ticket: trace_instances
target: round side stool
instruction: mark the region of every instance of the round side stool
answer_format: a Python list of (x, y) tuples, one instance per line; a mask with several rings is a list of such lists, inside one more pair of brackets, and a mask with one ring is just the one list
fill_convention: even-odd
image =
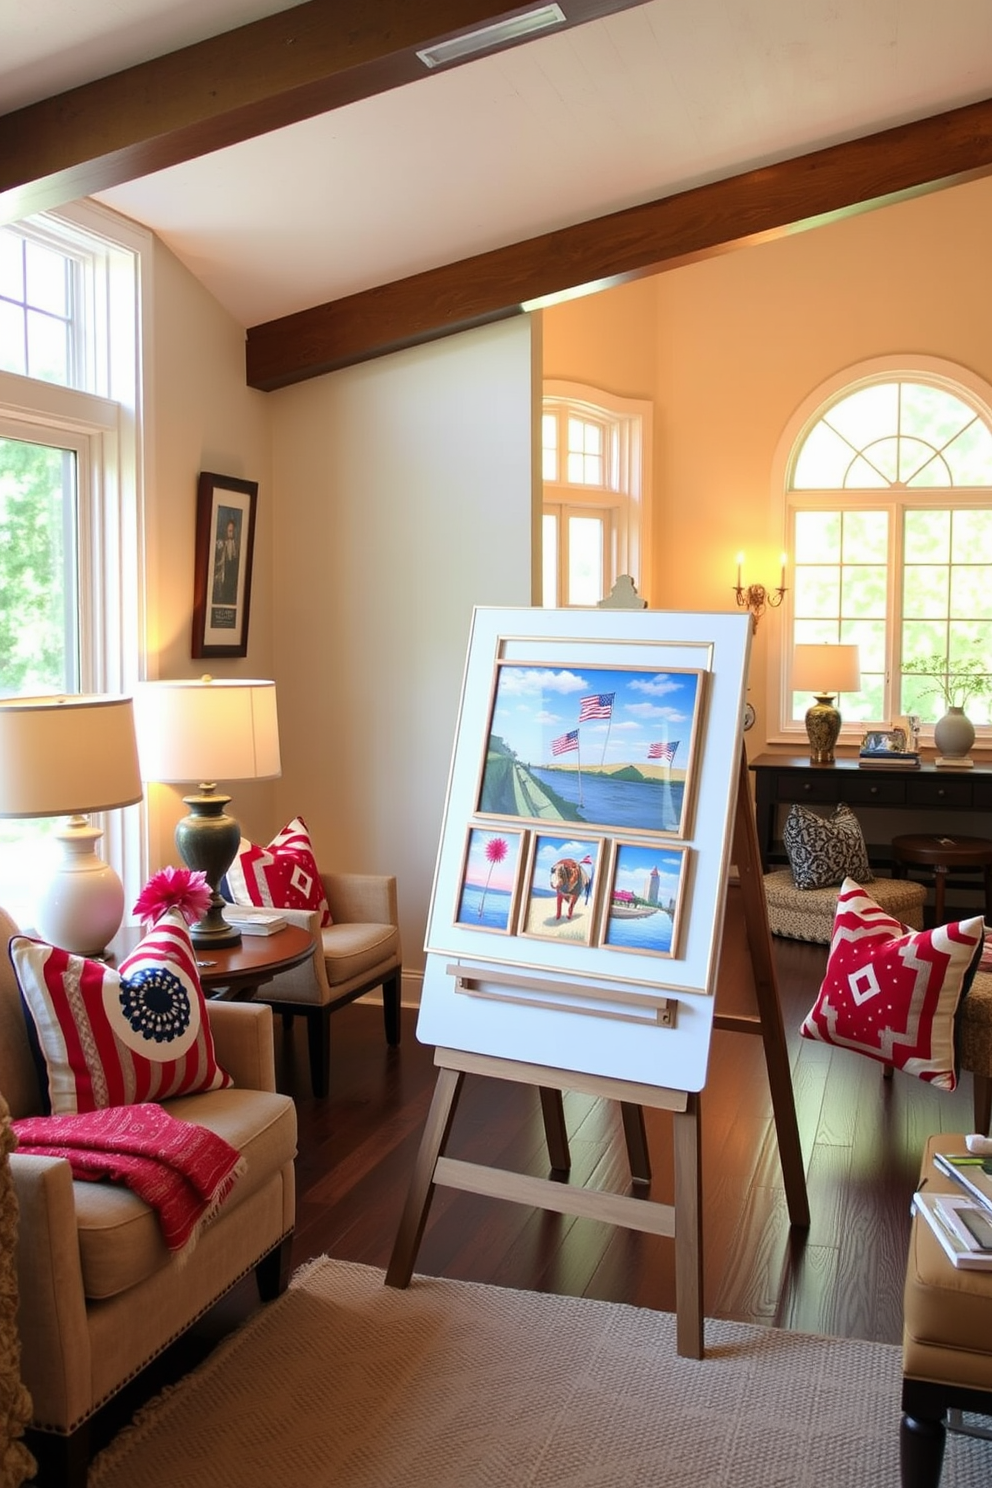
[(945, 899), (946, 881), (949, 874), (968, 873), (981, 873), (983, 878), (986, 922), (992, 921), (992, 840), (973, 836), (903, 835), (892, 840), (892, 872), (894, 878), (906, 878), (909, 867), (927, 870), (933, 875), (935, 898), (935, 924), (945, 924)]

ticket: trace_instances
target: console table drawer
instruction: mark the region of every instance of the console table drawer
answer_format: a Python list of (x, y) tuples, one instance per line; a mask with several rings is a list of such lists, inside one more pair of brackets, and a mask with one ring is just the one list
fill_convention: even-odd
[(946, 806), (959, 809), (973, 806), (973, 783), (971, 779), (949, 779), (945, 777), (928, 777), (916, 778), (906, 782), (908, 804), (929, 807)]
[(972, 787), (972, 807), (977, 811), (992, 811), (992, 779), (975, 777), (967, 783)]
[(781, 776), (775, 780), (775, 796), (777, 800), (785, 802), (804, 802), (835, 803), (841, 799), (838, 779), (834, 772)]
[(880, 770), (866, 771), (859, 775), (838, 776), (839, 797), (852, 804), (893, 805), (897, 806), (906, 803), (906, 790), (908, 782), (902, 777), (885, 773), (883, 778), (877, 778), (884, 773)]

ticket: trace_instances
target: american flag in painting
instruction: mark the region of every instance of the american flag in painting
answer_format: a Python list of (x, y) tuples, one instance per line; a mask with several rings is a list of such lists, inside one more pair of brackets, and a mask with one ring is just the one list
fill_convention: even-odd
[(661, 760), (671, 765), (680, 743), (676, 742), (664, 743), (659, 742), (650, 744), (648, 750), (648, 758)]
[(610, 719), (616, 693), (596, 693), (580, 699), (579, 722), (594, 719)]
[(578, 730), (573, 730), (554, 739), (551, 746), (553, 755), (558, 755), (573, 751), (577, 751), (579, 747), (579, 739)]

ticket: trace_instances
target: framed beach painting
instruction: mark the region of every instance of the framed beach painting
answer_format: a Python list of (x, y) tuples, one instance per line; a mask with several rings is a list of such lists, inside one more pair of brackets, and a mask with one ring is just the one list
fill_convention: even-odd
[(611, 841), (598, 944), (605, 948), (638, 954), (672, 958), (678, 955), (680, 922), (685, 901), (688, 850), (665, 843), (616, 840)]
[(603, 852), (603, 840), (563, 834), (532, 833), (530, 842), (519, 921), (519, 935), (541, 938), (563, 944), (589, 945), (593, 937), (597, 899), (597, 879)]
[(578, 652), (571, 664), (499, 662), (496, 666), (476, 804), (477, 814), (565, 824), (606, 832), (685, 837), (689, 830), (706, 676), (702, 670), (684, 667), (610, 666), (580, 663)]
[(455, 910), (455, 924), (465, 928), (501, 934), (513, 934), (526, 832), (518, 828), (470, 826), (468, 830)]

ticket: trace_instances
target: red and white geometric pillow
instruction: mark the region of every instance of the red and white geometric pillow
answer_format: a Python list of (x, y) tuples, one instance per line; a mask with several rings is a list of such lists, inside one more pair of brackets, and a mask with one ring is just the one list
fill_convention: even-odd
[(853, 879), (845, 879), (839, 895), (826, 973), (815, 1004), (799, 1028), (802, 1036), (852, 1050), (891, 1065), (950, 1092), (957, 1084), (954, 1036), (955, 1016), (961, 997), (967, 992), (982, 953), (984, 934), (983, 916), (922, 931), (912, 930), (885, 912)]
[(117, 970), (26, 936), (14, 936), (8, 949), (36, 1045), (43, 1089), (46, 1075), (51, 1114), (60, 1115), (144, 1102), (229, 1087), (232, 1078), (218, 1065), (188, 926), (179, 910), (164, 914)]
[(235, 904), (282, 909), (303, 909), (320, 912), (322, 927), (331, 924), (331, 916), (321, 881), (308, 830), (302, 818), (296, 817), (277, 834), (267, 847), (260, 847), (243, 838), (238, 854), (226, 875), (226, 897)]

